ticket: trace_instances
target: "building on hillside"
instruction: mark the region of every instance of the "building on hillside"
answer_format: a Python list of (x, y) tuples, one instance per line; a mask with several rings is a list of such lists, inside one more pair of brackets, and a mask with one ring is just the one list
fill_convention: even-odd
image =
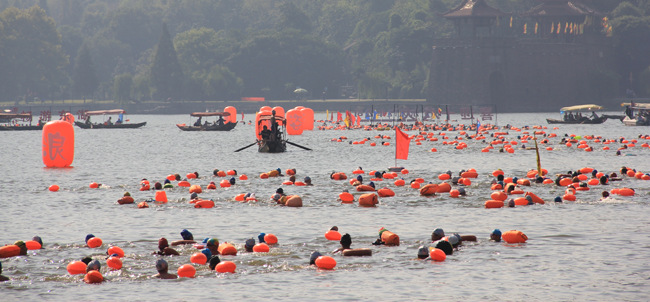
[(612, 81), (617, 84), (613, 71), (612, 47), (606, 32), (607, 24), (602, 25), (602, 15), (578, 1), (556, 0), (538, 0), (540, 4), (525, 12), (506, 13), (490, 6), (483, 0), (464, 0), (459, 6), (442, 15), (455, 26), (455, 37), (434, 40), (429, 79), (427, 100), (434, 104), (463, 104), (478, 105), (495, 104), (499, 112), (510, 111), (554, 111), (563, 106), (575, 104), (598, 102), (598, 98), (606, 94), (601, 90), (607, 88), (598, 83)]

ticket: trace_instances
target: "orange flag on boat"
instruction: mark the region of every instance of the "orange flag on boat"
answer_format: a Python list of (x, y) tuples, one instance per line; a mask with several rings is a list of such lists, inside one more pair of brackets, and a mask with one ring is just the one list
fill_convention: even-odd
[(400, 130), (400, 129), (396, 127), (396, 132), (395, 136), (396, 140), (396, 153), (395, 157), (396, 159), (400, 159), (407, 160), (408, 158), (410, 140), (408, 135)]

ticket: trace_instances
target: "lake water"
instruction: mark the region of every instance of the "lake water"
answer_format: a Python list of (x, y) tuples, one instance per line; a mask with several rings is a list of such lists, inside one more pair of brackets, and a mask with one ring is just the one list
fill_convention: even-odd
[[(577, 193), (577, 202), (552, 203), (553, 197), (563, 195), (565, 187), (537, 184), (523, 188), (551, 203), (513, 208), (485, 209), (482, 204), (491, 197), (492, 171), (500, 168), (509, 176), (525, 177), (528, 170), (536, 168), (535, 151), (515, 147), (516, 153), (480, 152), (488, 143), (466, 140), (468, 148), (457, 151), (436, 132), (437, 142), (423, 141), (421, 146), (411, 141), (409, 159), (396, 162), (410, 171), (405, 181), (420, 177), (437, 184), (439, 173), (475, 168), (480, 175), (466, 189), (468, 196), (453, 199), (446, 193), (428, 198), (407, 186), (397, 188), (390, 179), (376, 184), (394, 189), (396, 197), (381, 199), (376, 209), (340, 204), (336, 196), (346, 188), (359, 195), (347, 181), (329, 180), (330, 172), (341, 171), (353, 178), (352, 171), (361, 166), (365, 171), (384, 170), (394, 165), (394, 139), (375, 139), (375, 134), (394, 136), (394, 131), (308, 131), (289, 140), (314, 150), (309, 152), (289, 145), (286, 154), (262, 154), (253, 147), (237, 153), (232, 151), (254, 142), (254, 126), (240, 124), (231, 132), (181, 132), (174, 124), (191, 122), (187, 115), (131, 115), (131, 122), (147, 121), (145, 128), (129, 130), (84, 130), (75, 127), (75, 150), (74, 169), (46, 169), (41, 160), (41, 131), (1, 132), (0, 169), (4, 174), (0, 187), (0, 246), (41, 235), (46, 249), (31, 251), (25, 256), (2, 259), (3, 274), (12, 280), (0, 284), (3, 300), (91, 300), (96, 301), (153, 300), (292, 300), (349, 301), (460, 300), (485, 301), (650, 300), (650, 239), (649, 208), (650, 182), (631, 178)], [(590, 167), (606, 173), (617, 172), (624, 165), (645, 173), (650, 172), (650, 149), (640, 145), (649, 141), (637, 137), (650, 134), (649, 127), (626, 127), (616, 120), (599, 125), (547, 125), (544, 119), (558, 114), (499, 114), (498, 125), (547, 126), (543, 131), (559, 135), (548, 140), (553, 151), (540, 147), (542, 167), (554, 174)], [(236, 244), (238, 255), (221, 257), (237, 264), (236, 274), (217, 274), (198, 264), (196, 279), (154, 280), (157, 242), (160, 237), (179, 241), (181, 229), (189, 229), (197, 239), (213, 237)], [(191, 182), (202, 186), (222, 180), (211, 176), (214, 169), (235, 170), (250, 177), (227, 189), (205, 190), (200, 197), (217, 201), (214, 209), (196, 209), (188, 203), (188, 189), (177, 187), (166, 192), (170, 202), (145, 209), (115, 203), (126, 190), (138, 201), (154, 198), (154, 191), (138, 191), (141, 178), (162, 182), (168, 174), (199, 172), (200, 178)], [(335, 241), (327, 241), (323, 234), (333, 225), (353, 237), (352, 247), (372, 248), (372, 257), (333, 256), (338, 263), (334, 271), (319, 270), (308, 265), (310, 252), (317, 250), (326, 255), (340, 245)], [(464, 244), (443, 262), (415, 260), (419, 245), (427, 245), (433, 229), (442, 228), (448, 233), (475, 234), (479, 242)], [(565, 134), (602, 136), (611, 139), (639, 139), (635, 147), (629, 148), (620, 156), (614, 155), (621, 143), (609, 143), (610, 150), (602, 150), (603, 145), (589, 140), (593, 153), (558, 143)], [(70, 276), (65, 269), (68, 263), (86, 256), (102, 259), (102, 273), (109, 281), (94, 286), (83, 283), (81, 275)], [(243, 242), (261, 232), (276, 234), (280, 241), (268, 254), (244, 253)], [(261, 180), (258, 174), (276, 169), (296, 168), (298, 180), (310, 175), (313, 187), (282, 186), (288, 176)], [(529, 238), (528, 243), (515, 245), (488, 241), (489, 233), (494, 229), (523, 231)], [(302, 195), (304, 206), (298, 209), (271, 204), (266, 199), (280, 186), (286, 193)], [(124, 268), (110, 272), (103, 260), (108, 246), (112, 244), (125, 249)], [(382, 226), (399, 235), (402, 243), (398, 247), (372, 246)], [(172, 272), (187, 262), (196, 249), (190, 246), (178, 248), (182, 256), (167, 257)], [(637, 195), (630, 197), (617, 196), (601, 201), (601, 191), (619, 187), (634, 187)], [(89, 232), (103, 239), (104, 245), (97, 249), (84, 248), (84, 238)], [(255, 192), (259, 203), (233, 202), (235, 194)], [(390, 146), (353, 145), (347, 142), (367, 139), (391, 142)], [(508, 130), (508, 141), (515, 140), (530, 128), (521, 132)], [(60, 192), (47, 191), (52, 183), (61, 186)], [(90, 182), (105, 184), (103, 188), (89, 189)], [(444, 131), (451, 141), (458, 131)], [(343, 142), (330, 141), (341, 136), (349, 137)]]

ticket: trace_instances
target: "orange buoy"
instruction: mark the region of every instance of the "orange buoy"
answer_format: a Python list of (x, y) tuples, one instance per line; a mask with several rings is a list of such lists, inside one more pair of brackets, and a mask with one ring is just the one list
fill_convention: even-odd
[(219, 273), (235, 273), (236, 268), (236, 264), (234, 262), (230, 261), (220, 261), (215, 268), (215, 270)]
[(106, 261), (108, 267), (114, 270), (119, 270), (121, 269), (123, 264), (121, 259), (119, 258), (121, 257), (109, 257)]
[(292, 181), (288, 180), (286, 181), (285, 181), (281, 184), (286, 185), (293, 185), (294, 183)]
[(499, 200), (489, 200), (485, 202), (485, 208), (501, 208), (504, 206), (504, 202)]
[(207, 262), (207, 257), (204, 253), (200, 252), (198, 252), (191, 255), (190, 262), (196, 264), (205, 265)]
[(494, 177), (498, 177), (498, 175), (504, 175), (504, 171), (503, 171), (499, 169), (500, 170), (496, 170), (492, 172), (492, 174)]
[(438, 186), (437, 184), (427, 184), (420, 189), (420, 195), (425, 196), (432, 196), (436, 193)]
[(266, 253), (270, 251), (270, 247), (265, 243), (258, 243), (253, 246), (253, 252), (264, 253)]
[(207, 185), (206, 189), (211, 190), (217, 189), (216, 188), (216, 184), (213, 183), (215, 182), (211, 182), (211, 183)]
[(531, 184), (530, 180), (529, 179), (525, 179), (521, 178), (523, 179), (518, 179), (517, 182), (518, 185), (526, 186), (530, 186)]
[(571, 184), (572, 184), (572, 179), (567, 177), (560, 179), (559, 183), (561, 187), (562, 186), (567, 186)]
[(360, 185), (356, 187), (356, 190), (361, 192), (362, 191), (375, 191), (375, 188), (371, 187), (373, 186), (365, 185)]
[(450, 197), (455, 198), (459, 197), (460, 193), (459, 190), (455, 189), (451, 190), (449, 192)]
[(193, 265), (189, 264), (184, 264), (178, 268), (177, 273), (179, 277), (190, 278), (194, 278), (195, 274), (196, 274), (196, 270)]
[(25, 241), (25, 244), (28, 250), (37, 250), (42, 248), (41, 242), (40, 244), (39, 242), (32, 240), (28, 240), (30, 241)]
[(380, 198), (381, 197), (391, 197), (395, 196), (395, 195), (394, 191), (386, 187), (379, 189), (377, 192)]
[(409, 174), (409, 170), (405, 169), (403, 169), (399, 172), (402, 174)]
[(410, 186), (411, 188), (416, 189), (420, 189), (420, 183), (416, 181), (415, 181), (411, 183)]
[(448, 183), (444, 183), (444, 182), (440, 184), (439, 183), (436, 192), (437, 193), (446, 193), (451, 191), (451, 185)]
[(272, 245), (277, 244), (278, 240), (278, 238), (273, 234), (269, 233), (269, 234), (264, 235), (264, 240), (267, 244)]
[(119, 256), (120, 258), (124, 257), (125, 253), (123, 249), (117, 246), (110, 246), (107, 251), (107, 255), (111, 255), (116, 254), (118, 258)]
[(219, 170), (216, 175), (218, 177), (225, 177), (227, 175), (225, 171)]
[(194, 205), (195, 208), (213, 208), (215, 205), (214, 201), (201, 199), (195, 202)]
[(91, 270), (90, 272), (86, 273), (86, 275), (84, 277), (84, 282), (91, 284), (99, 283), (103, 282), (103, 278), (102, 274), (98, 271), (96, 270)]
[(267, 173), (261, 173), (260, 176), (261, 179), (267, 179), (269, 178), (269, 174)]
[(502, 191), (496, 191), (491, 194), (491, 198), (494, 200), (501, 201), (505, 201), (507, 198), (508, 197), (506, 193)]
[(397, 186), (404, 186), (405, 184), (405, 180), (402, 179), (398, 179), (394, 181), (394, 185)]
[(315, 263), (318, 268), (332, 270), (336, 265), (337, 264), (335, 259), (329, 256), (319, 256), (315, 261)]
[(168, 202), (167, 195), (166, 196), (166, 191), (162, 190), (155, 192), (155, 201), (157, 202), (161, 202), (165, 203)]
[(569, 201), (574, 201), (576, 200), (576, 196), (574, 194), (570, 194), (568, 193), (564, 195), (563, 194), (563, 199)]
[(305, 183), (301, 181), (297, 181), (293, 184), (296, 186), (306, 186), (306, 183)]
[(525, 198), (521, 197), (513, 199), (516, 206), (523, 206), (528, 205), (528, 200)]
[(473, 172), (467, 171), (462, 173), (461, 172), (461, 177), (466, 178), (476, 178), (478, 177), (478, 173), (474, 171)]
[(189, 182), (185, 180), (181, 180), (183, 181), (179, 181), (178, 186), (183, 187), (189, 187), (191, 186)]
[(74, 275), (81, 274), (85, 274), (87, 266), (84, 262), (80, 261), (72, 261), (74, 262), (70, 262), (67, 266), (67, 270), (69, 274)]
[(137, 207), (140, 208), (149, 208), (149, 206), (145, 201), (141, 201), (143, 202), (138, 203)]
[(525, 243), (528, 239), (528, 238), (523, 232), (516, 230), (511, 230), (503, 233), (502, 236), (503, 240), (507, 242), (508, 243)]
[(365, 193), (367, 194), (362, 194), (359, 198), (359, 206), (366, 207), (375, 207), (378, 202), (378, 198), (377, 194), (373, 193)]
[(53, 192), (57, 192), (60, 189), (58, 185), (54, 184), (55, 185), (51, 185), (48, 189), (49, 189), (49, 191)]
[(341, 203), (353, 203), (354, 201), (354, 197), (351, 193), (347, 192), (343, 192), (339, 194), (339, 198), (341, 201)]
[(292, 195), (288, 197), (286, 201), (285, 206), (292, 207), (301, 207), (303, 206), (303, 202), (300, 196), (296, 195)]
[(430, 251), (429, 255), (432, 260), (437, 261), (445, 261), (446, 259), (446, 254), (443, 250), (436, 248), (432, 248)]
[(239, 179), (242, 180), (248, 180), (248, 179), (247, 175), (243, 174), (241, 175), (240, 175)]
[(103, 243), (101, 239), (97, 237), (92, 237), (86, 242), (88, 247), (91, 248), (95, 248), (100, 247)]
[(597, 185), (600, 183), (599, 180), (600, 179), (593, 178), (591, 179), (587, 182), (587, 184), (592, 186)]
[(504, 187), (500, 184), (496, 183), (491, 185), (491, 190), (502, 190), (503, 188)]
[(334, 230), (328, 230), (325, 234), (325, 238), (328, 240), (334, 241), (338, 241), (341, 239), (341, 235), (338, 231)]
[(237, 254), (237, 250), (236, 249), (232, 244), (226, 242), (219, 245), (218, 250), (221, 255), (235, 255)]
[(399, 246), (400, 244), (400, 240), (399, 236), (381, 227), (380, 232), (380, 237), (382, 242), (387, 246)]
[(175, 180), (175, 175), (173, 174), (171, 174), (167, 176), (166, 179), (170, 181), (175, 181), (176, 179)]
[(70, 166), (72, 164), (74, 157), (74, 145), (75, 139), (73, 126), (68, 122), (61, 120), (47, 122), (43, 127), (42, 132), (42, 160), (46, 167), (51, 168), (61, 168)]
[(91, 188), (95, 189), (99, 187), (99, 184), (95, 182), (93, 182), (89, 184), (89, 188)]
[(531, 192), (527, 192), (526, 191), (525, 196), (530, 196), (534, 203), (543, 204), (545, 204), (545, 201), (543, 200), (535, 194)]
[(228, 175), (229, 175), (233, 176), (237, 174), (234, 170), (229, 170), (225, 173)]
[(199, 194), (202, 193), (202, 189), (200, 185), (196, 184), (195, 185), (191, 185), (189, 189), (189, 193), (195, 193)]
[(230, 187), (231, 185), (231, 183), (227, 180), (225, 179), (220, 182), (220, 187), (225, 188)]
[(187, 175), (186, 173), (186, 178), (189, 179), (193, 179), (197, 178), (195, 173), (188, 173)]
[(618, 190), (618, 194), (622, 196), (634, 196), (635, 192), (633, 189), (629, 188), (621, 188)]
[(244, 193), (242, 193), (235, 196), (235, 201), (244, 201), (245, 197), (246, 194)]
[(441, 173), (443, 174), (439, 174), (438, 177), (439, 180), (446, 180), (450, 179), (451, 176), (450, 175), (446, 173)]
[(0, 258), (7, 258), (16, 256), (20, 255), (20, 247), (19, 247), (15, 245), (8, 245), (0, 247)]

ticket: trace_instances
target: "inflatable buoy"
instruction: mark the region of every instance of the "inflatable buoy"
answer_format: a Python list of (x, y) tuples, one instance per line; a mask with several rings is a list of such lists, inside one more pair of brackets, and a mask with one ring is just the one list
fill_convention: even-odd
[(460, 193), (459, 190), (455, 189), (451, 190), (449, 192), (450, 197), (455, 198), (459, 197)]
[(468, 171), (461, 173), (461, 177), (464, 178), (476, 178), (478, 177), (478, 173), (474, 171), (470, 172), (471, 171)]
[(517, 206), (523, 206), (528, 205), (528, 200), (526, 198), (520, 197), (515, 199), (514, 200), (514, 204)]
[(398, 179), (394, 181), (394, 185), (397, 186), (404, 186), (405, 184), (405, 180), (402, 179)]
[(492, 172), (492, 174), (494, 177), (498, 177), (500, 175), (504, 175), (504, 171), (500, 170), (496, 170)]
[(273, 234), (269, 233), (264, 235), (264, 242), (270, 245), (272, 245), (277, 244), (278, 240), (278, 238)]
[(297, 181), (293, 184), (296, 186), (306, 186), (306, 183), (299, 181)]
[(436, 184), (428, 184), (426, 185), (420, 189), (420, 195), (425, 196), (434, 196), (437, 191), (438, 185)]
[(202, 189), (200, 185), (196, 184), (195, 185), (191, 185), (189, 189), (189, 193), (195, 193), (199, 194), (202, 193)]
[(261, 173), (260, 176), (261, 179), (267, 179), (269, 178), (269, 174), (267, 173)]
[(190, 262), (196, 264), (205, 265), (207, 262), (207, 257), (204, 253), (200, 252), (198, 252), (191, 255)]
[(531, 192), (527, 192), (526, 191), (525, 196), (530, 196), (532, 199), (534, 203), (543, 204), (545, 204), (545, 201), (543, 200), (535, 194)]
[(43, 127), (42, 132), (42, 160), (46, 167), (51, 168), (61, 168), (70, 166), (72, 164), (74, 157), (74, 144), (75, 140), (74, 131), (74, 127), (68, 122), (61, 120), (47, 122)]
[(489, 200), (485, 202), (485, 208), (501, 208), (504, 206), (504, 202), (500, 200)]
[(244, 193), (242, 193), (235, 196), (235, 201), (243, 201), (245, 200), (245, 196), (246, 194)]
[(517, 182), (518, 185), (526, 186), (530, 186), (531, 184), (530, 180), (528, 179), (518, 179)]
[(341, 203), (347, 203), (345, 204), (353, 203), (354, 201), (354, 197), (351, 193), (347, 192), (343, 192), (339, 194), (339, 198), (341, 201)]
[(576, 196), (574, 194), (570, 194), (568, 193), (564, 195), (563, 195), (562, 199), (569, 201), (574, 201), (576, 200)]
[(265, 243), (258, 243), (253, 246), (253, 252), (266, 253), (270, 251), (270, 247)]
[(248, 179), (247, 175), (243, 174), (241, 175), (240, 175), (239, 179), (242, 180), (248, 180)]
[(359, 206), (366, 207), (375, 207), (378, 202), (378, 196), (374, 193), (365, 193), (367, 194), (362, 194), (359, 198)]
[(58, 185), (54, 184), (55, 185), (52, 185), (47, 189), (52, 192), (56, 192), (60, 189)]
[(91, 284), (99, 283), (103, 282), (103, 278), (102, 274), (98, 271), (97, 270), (93, 270), (89, 272), (84, 276), (84, 282)]
[(444, 180), (442, 181), (450, 179), (451, 177), (449, 174), (445, 173), (438, 175), (438, 179), (440, 180)]
[(384, 188), (378, 190), (378, 192), (377, 192), (379, 197), (391, 197), (395, 196), (395, 195), (394, 191), (388, 188), (384, 187)]
[(167, 195), (166, 196), (166, 191), (161, 190), (155, 192), (155, 201), (157, 202), (161, 202), (165, 203), (168, 202)]
[(285, 181), (281, 184), (286, 185), (291, 185), (295, 184), (291, 181), (287, 180), (288, 181)]
[(325, 238), (328, 240), (334, 241), (338, 241), (341, 239), (341, 235), (338, 231), (332, 230), (328, 230), (325, 234)]
[(7, 258), (16, 256), (20, 255), (20, 247), (19, 247), (15, 245), (8, 245), (0, 247), (0, 258)]
[(186, 173), (186, 178), (189, 179), (193, 179), (197, 178), (195, 173), (188, 173), (187, 175)]
[(357, 249), (346, 249), (341, 252), (342, 255), (345, 256), (371, 256), (372, 254), (372, 250), (368, 248), (359, 248)]
[(67, 270), (69, 274), (74, 275), (81, 274), (85, 274), (87, 266), (84, 262), (80, 261), (72, 261), (74, 262), (70, 262), (67, 266)]
[(399, 236), (389, 231), (382, 228), (382, 230), (380, 230), (381, 235), (380, 237), (382, 242), (387, 246), (399, 246), (400, 242)]
[(189, 264), (184, 264), (178, 268), (177, 273), (179, 277), (188, 278), (194, 278), (195, 274), (196, 274), (196, 270), (193, 265)]
[(93, 182), (89, 184), (89, 188), (91, 188), (95, 189), (99, 187), (99, 184), (95, 182)]
[(231, 187), (231, 183), (227, 179), (226, 181), (225, 179), (220, 182), (220, 187), (224, 188)]
[(109, 257), (106, 261), (108, 267), (114, 270), (119, 270), (121, 269), (123, 264), (121, 259), (118, 257)]
[(618, 192), (619, 195), (624, 196), (634, 196), (635, 192), (633, 189), (629, 188), (620, 188)]
[(302, 207), (303, 205), (303, 203), (301, 197), (297, 195), (291, 195), (293, 196), (289, 196), (286, 201), (285, 206), (292, 207)]
[(235, 273), (236, 268), (236, 264), (234, 262), (230, 261), (221, 261), (215, 268), (215, 270), (219, 273)]
[(562, 186), (567, 186), (571, 184), (572, 184), (572, 179), (567, 177), (560, 179), (559, 183), (561, 187)]
[(497, 184), (492, 184), (491, 186), (491, 190), (502, 190), (503, 188), (504, 187), (500, 184), (496, 183)]
[(430, 251), (429, 255), (432, 260), (437, 261), (445, 261), (446, 259), (446, 254), (443, 250), (436, 248), (432, 248)]
[(440, 184), (439, 184), (437, 188), (436, 193), (446, 193), (451, 191), (451, 185), (448, 183), (444, 183), (444, 182)]
[(30, 241), (25, 241), (25, 244), (28, 250), (37, 250), (42, 248), (41, 242), (40, 244), (39, 242), (32, 240), (28, 240)]
[(420, 183), (416, 181), (415, 181), (411, 183), (410, 186), (411, 188), (416, 189), (420, 189)]
[(334, 268), (337, 264), (335, 259), (329, 256), (319, 256), (315, 261), (315, 263), (318, 268), (330, 270)]
[(503, 240), (507, 242), (508, 243), (524, 243), (526, 242), (528, 238), (523, 232), (515, 230), (509, 230), (511, 231), (504, 232), (502, 235)]
[(117, 246), (110, 246), (107, 251), (107, 255), (111, 255), (116, 254), (118, 255), (116, 256), (121, 258), (124, 257), (125, 253), (123, 249)]
[(86, 242), (88, 247), (91, 248), (95, 248), (100, 247), (103, 243), (101, 239), (97, 237), (92, 237)]
[(501, 201), (505, 201), (507, 198), (508, 197), (507, 194), (502, 191), (496, 191), (491, 194), (491, 198), (494, 200)]
[(371, 187), (373, 186), (365, 185), (358, 185), (356, 188), (356, 190), (361, 192), (366, 191), (375, 191), (375, 188)]
[(214, 201), (210, 200), (200, 200), (196, 202), (195, 201), (194, 206), (196, 208), (213, 208), (215, 205)]
[(180, 181), (179, 180), (178, 186), (183, 187), (190, 187), (191, 185), (188, 181), (184, 180)]
[(140, 208), (149, 208), (149, 206), (145, 201), (141, 201), (143, 202), (138, 203), (137, 207)]
[(134, 201), (133, 197), (129, 196), (123, 196), (123, 197), (117, 200), (118, 204), (130, 204), (134, 203)]
[(223, 243), (219, 245), (218, 250), (221, 255), (235, 255), (237, 254), (237, 250), (236, 249), (232, 244), (228, 243)]

